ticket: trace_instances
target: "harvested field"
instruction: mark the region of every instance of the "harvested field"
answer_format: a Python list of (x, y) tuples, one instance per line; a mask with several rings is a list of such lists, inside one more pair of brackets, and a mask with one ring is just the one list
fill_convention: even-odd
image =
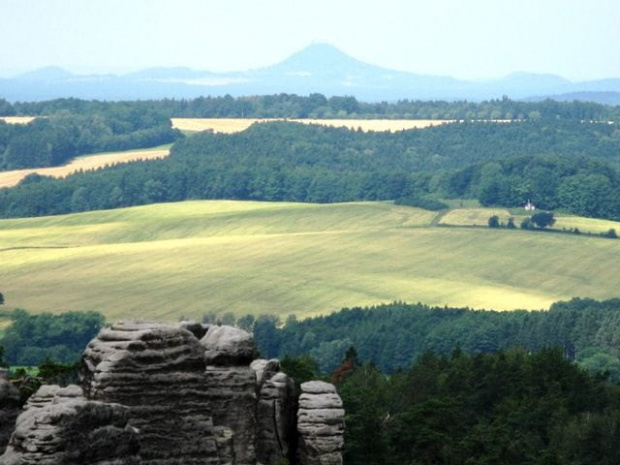
[(62, 178), (80, 170), (92, 170), (121, 163), (125, 163), (140, 160), (147, 160), (168, 157), (170, 145), (166, 145), (156, 148), (144, 149), (121, 152), (112, 152), (78, 157), (66, 165), (55, 167), (26, 169), (0, 172), (0, 188), (11, 187), (15, 186), (26, 176), (33, 173), (37, 173), (41, 175)]
[[(287, 119), (285, 120), (300, 123), (330, 126), (337, 127), (345, 127), (351, 129), (360, 129), (364, 131), (397, 131), (416, 128), (423, 128), (436, 125), (454, 122), (456, 120), (414, 120), (362, 119)], [(244, 119), (222, 118), (172, 118), (173, 127), (185, 131), (197, 131), (212, 130), (216, 132), (227, 133), (231, 133), (243, 131), (251, 125), (255, 123), (283, 120), (285, 119), (254, 119), (250, 118)]]
[(3, 117), (0, 117), (0, 120), (7, 122), (5, 123), (14, 124), (25, 124), (29, 123), (35, 119), (36, 119), (36, 117), (26, 116), (7, 116)]

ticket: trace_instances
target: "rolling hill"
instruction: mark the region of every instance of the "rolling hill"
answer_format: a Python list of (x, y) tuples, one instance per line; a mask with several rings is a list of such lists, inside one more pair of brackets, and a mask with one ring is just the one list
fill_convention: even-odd
[[(502, 309), (543, 309), (556, 300), (579, 296), (603, 299), (615, 296), (620, 284), (620, 275), (609, 272), (620, 259), (619, 242), (595, 237), (453, 226), (470, 222), (469, 213), (456, 209), (441, 217), (434, 212), (384, 203), (310, 204), (223, 201), (192, 201), (61, 216), (0, 221), (0, 280), (7, 307), (19, 307), (34, 311), (100, 310), (108, 319), (141, 318), (174, 320), (183, 317), (199, 318), (207, 312), (296, 314), (300, 317), (327, 313), (346, 306), (377, 304), (397, 300), (430, 304)], [(589, 219), (563, 218), (566, 225), (578, 220), (580, 229), (586, 232)], [(472, 214), (481, 221), (490, 215), (490, 210), (478, 209)], [(609, 222), (596, 228), (617, 227), (617, 223)]]

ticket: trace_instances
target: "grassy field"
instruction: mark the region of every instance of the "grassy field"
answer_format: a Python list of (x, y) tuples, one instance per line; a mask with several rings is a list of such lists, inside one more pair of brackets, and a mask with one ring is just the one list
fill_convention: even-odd
[[(330, 312), (345, 306), (366, 305), (399, 300), (432, 304), (497, 309), (544, 308), (555, 301), (583, 295), (600, 299), (614, 297), (620, 287), (620, 274), (611, 272), (620, 259), (620, 241), (592, 237), (480, 228), (432, 227), (436, 213), (387, 203), (358, 203), (325, 205), (220, 201), (196, 201), (63, 216), (0, 221), (0, 281), (7, 307), (21, 307), (33, 311), (100, 310), (110, 319), (160, 319), (199, 318), (206, 312), (296, 314), (300, 317)], [(456, 210), (443, 217), (442, 222), (465, 214)]]
[(159, 147), (118, 152), (110, 152), (84, 156), (75, 158), (68, 164), (56, 167), (25, 169), (0, 172), (0, 188), (15, 186), (25, 177), (29, 174), (36, 173), (47, 176), (61, 178), (80, 170), (86, 171), (100, 168), (120, 163), (125, 163), (133, 161), (161, 158), (168, 156), (171, 144), (167, 144)]
[[(307, 124), (311, 124), (338, 127), (345, 127), (351, 129), (361, 129), (365, 131), (397, 131), (416, 128), (423, 128), (436, 125), (454, 122), (454, 120), (415, 120), (357, 119), (286, 119), (289, 121)], [(233, 133), (243, 131), (253, 124), (259, 122), (277, 121), (273, 119), (237, 118), (172, 118), (173, 127), (183, 131), (198, 131), (211, 130), (222, 133)]]
[[(505, 224), (509, 217), (513, 218), (516, 226), (518, 227), (523, 219), (531, 215), (536, 212), (528, 212), (523, 209), (484, 208), (477, 207), (473, 208), (455, 208), (449, 211), (440, 218), (439, 225), (456, 226), (487, 226), (489, 217), (497, 215), (500, 221)], [(570, 230), (577, 228), (582, 233), (598, 234), (607, 232), (611, 229), (615, 229), (620, 235), (620, 222), (602, 219), (584, 218), (571, 215), (555, 214), (556, 221), (552, 228), (555, 230)]]

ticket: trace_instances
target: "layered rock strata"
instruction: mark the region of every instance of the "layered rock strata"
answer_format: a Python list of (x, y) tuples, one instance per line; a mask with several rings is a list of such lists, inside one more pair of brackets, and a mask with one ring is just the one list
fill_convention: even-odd
[(85, 400), (77, 386), (62, 389), (55, 386), (42, 386), (30, 400), (16, 422), (16, 427), (6, 451), (0, 459), (1, 465), (75, 465), (79, 464), (100, 465), (138, 465), (140, 461), (138, 453), (139, 447), (136, 431), (132, 428), (127, 426), (129, 410), (126, 406)]
[(234, 433), (233, 446), (235, 461), (235, 465), (252, 465), (256, 463), (256, 456), (255, 447), (257, 426), (256, 413), (256, 373), (249, 367), (254, 353), (254, 344), (252, 336), (246, 332), (239, 329), (227, 326), (211, 326), (200, 342), (204, 350), (204, 357), (206, 365), (204, 374), (206, 387), (208, 392), (207, 398), (212, 412), (214, 424), (230, 428)]
[[(32, 397), (19, 417), (7, 451), (0, 459), (0, 465), (58, 464), (133, 465), (272, 465), (298, 456), (303, 465), (340, 465), (344, 414), (341, 401), (332, 385), (320, 382), (303, 383), (298, 412), (293, 380), (283, 373), (277, 360), (253, 360), (255, 350), (252, 336), (239, 329), (223, 326), (207, 326), (192, 322), (183, 322), (175, 326), (147, 323), (118, 323), (101, 331), (84, 352), (81, 386), (44, 386)], [(0, 374), (0, 416), (12, 402), (16, 410), (20, 395)]]
[(117, 323), (110, 328), (102, 330), (96, 339), (89, 344), (84, 355), (85, 375), (83, 381), (83, 388), (88, 398), (112, 403), (119, 403), (130, 408), (130, 425), (138, 429), (140, 436), (142, 463), (156, 465), (180, 464), (195, 465), (219, 465), (217, 443), (214, 435), (210, 388), (205, 381), (204, 350), (194, 333), (186, 329), (164, 325), (133, 323)]
[(298, 457), (301, 465), (342, 465), (342, 452), (344, 444), (344, 411), (341, 399), (338, 395), (334, 385), (319, 381), (312, 381), (301, 384), (301, 394), (299, 400), (299, 409), (297, 413), (297, 428), (299, 435)]

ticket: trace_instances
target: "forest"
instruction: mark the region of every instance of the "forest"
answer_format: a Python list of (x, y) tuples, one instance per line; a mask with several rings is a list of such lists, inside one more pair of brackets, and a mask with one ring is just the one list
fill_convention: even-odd
[(189, 100), (183, 99), (178, 100), (170, 99), (121, 102), (88, 101), (72, 98), (38, 102), (17, 102), (12, 104), (0, 97), (0, 116), (26, 115), (31, 116), (39, 115), (43, 116), (66, 112), (74, 114), (107, 113), (115, 108), (129, 105), (138, 112), (154, 111), (168, 118), (176, 117), (199, 118), (321, 118), (412, 119), (481, 120), (525, 120), (552, 119), (582, 121), (618, 121), (620, 117), (620, 107), (580, 101), (562, 102), (547, 100), (540, 102), (515, 101), (505, 97), (482, 102), (401, 100), (393, 102), (362, 102), (351, 96), (335, 96), (329, 97), (316, 93), (307, 96), (283, 93), (272, 95), (239, 97), (235, 98), (231, 96), (215, 97), (206, 96)]
[(344, 461), (345, 465), (410, 465), (437, 464), (470, 465), (505, 464), (542, 465), (611, 465), (620, 462), (620, 392), (618, 386), (609, 385), (602, 376), (592, 376), (566, 359), (560, 349), (546, 349), (533, 353), (517, 349), (490, 354), (469, 355), (457, 349), (447, 356), (425, 353), (408, 369), (386, 376), (370, 363), (361, 365), (352, 357), (344, 362), (340, 380), (336, 381), (346, 412), (345, 448)]
[(157, 112), (150, 110), (143, 111), (132, 104), (118, 104), (106, 109), (89, 111), (80, 113), (61, 110), (27, 124), (10, 124), (0, 121), (0, 170), (8, 170), (37, 167), (58, 166), (79, 155), (108, 151), (117, 151), (150, 147), (171, 143), (183, 136), (180, 132), (172, 128), (169, 119)]
[(230, 135), (206, 132), (181, 139), (172, 147), (170, 156), (162, 160), (126, 164), (73, 175), (61, 181), (32, 174), (14, 188), (0, 190), (0, 217), (22, 217), (67, 213), (191, 199), (228, 199), (327, 203), (363, 200), (397, 200), (403, 197), (439, 198), (477, 198), (483, 206), (519, 207), (529, 199), (542, 209), (559, 209), (582, 216), (620, 219), (620, 180), (617, 169), (620, 164), (620, 131), (613, 124), (554, 120), (539, 120), (508, 123), (466, 122), (391, 133), (367, 132), (283, 122), (256, 124), (244, 132)]
[[(613, 381), (620, 381), (620, 299), (601, 301), (577, 298), (570, 301), (555, 302), (549, 310), (503, 312), (462, 308), (436, 307), (398, 302), (371, 307), (346, 308), (328, 315), (300, 320), (290, 314), (284, 322), (276, 315), (242, 315), (205, 313), (202, 323), (234, 325), (253, 333), (261, 356), (265, 358), (281, 358), (309, 355), (317, 362), (320, 373), (328, 374), (335, 370), (351, 347), (355, 347), (358, 363), (370, 362), (382, 372), (392, 374), (408, 368), (428, 351), (442, 356), (449, 355), (456, 347), (468, 354), (493, 353), (518, 347), (532, 353), (547, 347), (560, 347), (566, 358), (595, 373), (607, 372)], [(12, 365), (38, 365), (48, 356), (65, 363), (77, 361), (87, 343), (105, 324), (103, 316), (96, 312), (71, 312), (55, 315), (47, 313), (31, 314), (22, 309), (1, 313), (12, 324), (0, 339), (8, 363)]]

